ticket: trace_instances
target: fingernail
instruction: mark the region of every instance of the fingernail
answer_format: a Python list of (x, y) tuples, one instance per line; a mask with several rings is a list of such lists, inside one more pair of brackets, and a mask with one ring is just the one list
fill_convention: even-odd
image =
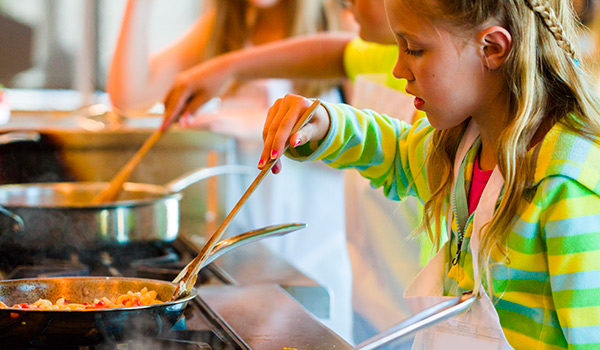
[(276, 149), (272, 149), (271, 156), (272, 159), (276, 159), (278, 155), (278, 151)]
[(298, 139), (295, 143), (293, 147), (295, 148), (296, 147), (299, 145), (300, 145), (301, 141), (301, 139)]
[(279, 171), (279, 163), (277, 163), (273, 165), (272, 170), (273, 173), (278, 173)]
[(263, 159), (260, 159), (259, 163), (258, 164), (258, 168), (262, 168), (265, 162)]

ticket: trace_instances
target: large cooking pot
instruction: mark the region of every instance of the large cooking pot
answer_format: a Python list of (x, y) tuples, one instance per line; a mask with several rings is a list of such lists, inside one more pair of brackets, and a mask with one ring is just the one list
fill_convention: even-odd
[[(196, 290), (192, 290), (191, 294), (184, 299), (139, 307), (87, 310), (44, 310), (9, 308), (0, 308), (0, 344), (6, 345), (35, 346), (49, 345), (74, 346), (92, 345), (104, 342), (117, 342), (142, 336), (153, 337), (172, 327), (181, 315), (190, 300), (197, 295)], [(41, 298), (48, 299), (54, 302), (63, 296), (67, 301), (75, 303), (89, 302), (104, 297), (110, 298), (131, 291), (136, 292), (145, 287), (157, 291), (159, 300), (170, 300), (176, 285), (170, 282), (146, 279), (111, 277), (63, 277), (55, 278), (12, 280), (0, 281), (0, 301), (10, 306), (19, 303), (33, 303)]]
[(18, 247), (37, 250), (47, 250), (71, 248), (88, 248), (95, 245), (122, 244), (143, 241), (172, 241), (177, 237), (179, 226), (179, 201), (181, 197), (180, 191), (199, 180), (218, 175), (229, 174), (254, 174), (255, 170), (249, 167), (236, 165), (226, 165), (200, 169), (184, 175), (163, 186), (150, 184), (132, 183), (125, 183), (122, 192), (116, 201), (95, 205), (90, 203), (93, 197), (108, 186), (108, 182), (77, 182), (14, 184), (0, 186), (0, 222), (0, 247)]

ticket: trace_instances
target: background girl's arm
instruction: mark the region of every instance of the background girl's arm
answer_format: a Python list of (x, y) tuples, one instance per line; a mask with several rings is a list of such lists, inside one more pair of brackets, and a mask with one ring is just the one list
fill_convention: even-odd
[(340, 79), (345, 77), (343, 59), (345, 46), (356, 36), (351, 33), (338, 32), (299, 37), (278, 41), (228, 53), (207, 61), (180, 74), (177, 78), (165, 101), (165, 118), (169, 118), (180, 113), (185, 116), (190, 115), (211, 98), (225, 93), (232, 83), (264, 78), (311, 79)]
[(149, 24), (153, 0), (128, 0), (121, 29), (109, 72), (107, 88), (115, 108), (125, 114), (144, 112), (157, 102), (164, 98), (178, 73), (200, 62), (213, 24), (214, 12), (209, 10), (195, 22), (188, 32), (170, 46), (153, 55), (150, 52), (148, 36)]

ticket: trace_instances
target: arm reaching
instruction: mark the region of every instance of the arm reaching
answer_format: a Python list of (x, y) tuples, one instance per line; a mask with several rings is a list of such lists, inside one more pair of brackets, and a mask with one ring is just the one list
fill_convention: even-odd
[(343, 54), (346, 46), (355, 35), (351, 33), (326, 33), (283, 40), (229, 53), (198, 65), (178, 75), (175, 83), (169, 92), (165, 101), (165, 120), (181, 114), (185, 120), (206, 102), (213, 97), (223, 95), (234, 81), (242, 82), (254, 79), (267, 78), (338, 79), (346, 77), (343, 62)]
[(214, 12), (210, 11), (198, 19), (188, 32), (170, 46), (153, 55), (149, 53), (148, 33), (151, 10), (154, 0), (129, 0), (125, 12), (122, 25), (109, 72), (107, 89), (114, 107), (126, 114), (139, 113), (144, 112), (157, 102), (163, 99), (178, 73), (200, 62), (211, 29), (214, 16)]

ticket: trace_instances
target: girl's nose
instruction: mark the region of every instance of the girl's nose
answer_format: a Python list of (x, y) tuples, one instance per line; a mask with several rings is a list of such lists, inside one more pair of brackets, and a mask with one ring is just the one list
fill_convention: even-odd
[(414, 80), (414, 77), (411, 71), (405, 63), (402, 58), (398, 58), (393, 70), (393, 74), (396, 78), (401, 79), (406, 79), (410, 81)]

